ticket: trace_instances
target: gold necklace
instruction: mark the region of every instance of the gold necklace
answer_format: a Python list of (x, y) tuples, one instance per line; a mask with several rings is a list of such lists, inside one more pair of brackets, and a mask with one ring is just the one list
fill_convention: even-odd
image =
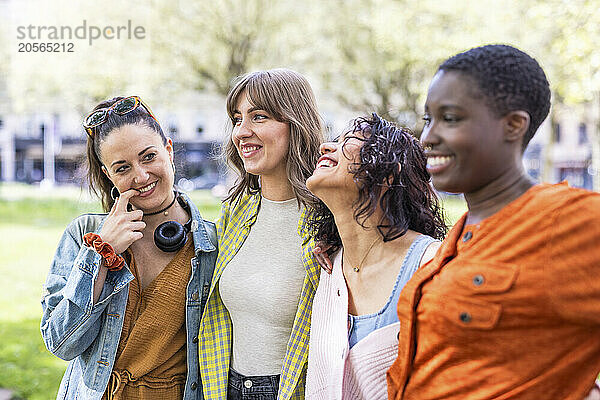
[[(369, 247), (359, 264), (356, 265), (352, 268), (354, 272), (358, 273), (362, 267), (362, 265), (366, 259), (370, 252), (373, 248), (376, 243), (381, 239), (380, 235), (377, 236), (377, 237)], [(343, 262), (343, 258), (342, 256), (342, 260)]]

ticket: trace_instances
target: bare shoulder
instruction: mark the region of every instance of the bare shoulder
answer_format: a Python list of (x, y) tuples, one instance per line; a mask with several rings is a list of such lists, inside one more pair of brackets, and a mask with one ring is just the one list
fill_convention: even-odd
[(434, 241), (427, 247), (421, 259), (420, 266), (421, 267), (431, 260), (434, 257), (438, 250), (441, 245), (441, 241)]

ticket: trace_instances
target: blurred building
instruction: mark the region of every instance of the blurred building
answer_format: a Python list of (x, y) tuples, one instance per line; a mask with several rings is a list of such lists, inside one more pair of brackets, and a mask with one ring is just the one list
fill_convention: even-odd
[[(7, 90), (6, 77), (0, 75), (0, 176), (2, 181), (14, 181), (30, 183), (65, 184), (82, 184), (84, 172), (81, 166), (84, 159), (86, 136), (81, 126), (82, 114), (67, 108), (55, 113), (34, 113), (19, 115), (14, 113)], [(176, 180), (186, 184), (184, 189), (210, 188), (227, 181), (227, 172), (217, 159), (218, 150), (225, 136), (229, 123), (225, 114), (223, 98), (200, 93), (180, 94), (180, 102), (176, 108), (158, 105), (153, 110), (157, 116), (166, 135), (175, 141)], [(548, 118), (542, 125), (525, 152), (524, 164), (527, 171), (536, 181), (555, 182), (566, 180), (573, 186), (593, 189), (593, 177), (600, 172), (592, 168), (591, 142), (594, 117), (585, 112), (585, 106), (574, 109), (559, 106), (555, 106), (552, 119)], [(329, 135), (336, 136), (343, 131), (351, 117), (356, 115), (327, 103), (322, 109), (335, 111), (323, 112)]]
[[(13, 181), (29, 183), (62, 184), (70, 184), (81, 185), (85, 171), (83, 165), (87, 137), (81, 126), (82, 116), (72, 111), (65, 111), (53, 114), (43, 113), (20, 115), (12, 113), (10, 102), (0, 76), (0, 176), (2, 181)], [(216, 158), (217, 153), (225, 131), (223, 115), (212, 108), (220, 108), (222, 100), (205, 98), (189, 104), (194, 104), (198, 107), (185, 110), (154, 109), (165, 134), (174, 140), (177, 180), (183, 177), (188, 179), (188, 189), (197, 188), (210, 188), (225, 181), (225, 175)]]
[[(10, 74), (5, 72), (20, 67), (13, 54), (0, 61), (0, 180), (32, 183), (81, 185), (86, 170), (82, 167), (85, 157), (85, 146), (87, 138), (81, 124), (86, 109), (82, 110), (82, 106), (64, 98), (61, 92), (42, 95), (43, 99), (27, 102), (27, 106), (23, 106), (25, 96), (31, 96), (26, 89), (17, 91), (14, 86), (18, 80), (8, 81)], [(177, 93), (176, 104), (170, 104), (167, 98), (162, 104), (153, 99), (151, 104), (165, 134), (173, 139), (175, 146), (176, 181), (186, 176), (188, 189), (196, 187), (211, 187), (226, 179), (214, 155), (224, 136), (226, 117), (223, 98), (190, 91)], [(0, 46), (10, 42), (16, 26), (39, 23), (45, 25), (51, 22), (71, 24), (79, 23), (85, 16), (74, 14), (62, 21), (56, 13), (46, 18), (44, 9), (35, 5), (43, 2), (26, 2), (19, 0), (0, 0)], [(151, 55), (152, 44), (148, 42), (136, 56), (138, 62)], [(136, 94), (144, 93), (147, 98), (152, 85), (144, 86), (138, 82)], [(136, 76), (151, 76), (151, 71), (137, 66)], [(141, 13), (135, 17), (143, 25), (148, 25), (145, 14)], [(48, 61), (48, 69), (59, 69), (63, 64)], [(85, 108), (90, 107), (91, 102), (87, 99), (82, 101)], [(38, 78), (33, 74), (28, 79), (34, 81)], [(43, 64), (35, 67), (43, 70)], [(0, 55), (4, 54), (3, 46)]]
[(553, 119), (549, 118), (543, 123), (526, 150), (524, 160), (525, 168), (534, 179), (541, 182), (555, 182), (568, 181), (571, 186), (593, 190), (593, 178), (595, 174), (600, 173), (592, 168), (592, 138), (593, 120), (585, 111), (585, 107), (577, 107), (573, 108), (561, 106), (555, 106)]

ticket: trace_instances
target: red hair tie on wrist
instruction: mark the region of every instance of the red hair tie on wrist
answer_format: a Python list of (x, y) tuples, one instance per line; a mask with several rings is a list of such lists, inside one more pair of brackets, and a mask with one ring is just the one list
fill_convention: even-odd
[(122, 268), (124, 264), (124, 260), (121, 256), (116, 254), (113, 248), (110, 244), (103, 241), (101, 237), (97, 234), (90, 232), (83, 236), (84, 243), (86, 246), (91, 248), (99, 254), (104, 260), (104, 264), (108, 269), (110, 271), (118, 271)]

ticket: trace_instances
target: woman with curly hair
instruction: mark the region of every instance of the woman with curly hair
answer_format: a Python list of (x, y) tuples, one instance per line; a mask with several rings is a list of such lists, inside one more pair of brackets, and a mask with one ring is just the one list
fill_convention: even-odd
[(446, 230), (444, 219), (435, 194), (429, 183), (430, 176), (426, 169), (426, 160), (421, 147), (408, 129), (400, 128), (374, 114), (371, 118), (356, 118), (351, 129), (335, 142), (324, 143), (321, 147), (321, 157), (313, 174), (307, 181), (307, 187), (322, 201), (314, 205), (311, 221), (312, 233), (322, 246), (331, 246), (329, 253), (333, 263), (332, 274), (322, 271), (314, 301), (310, 339), (306, 394), (308, 399), (387, 399), (385, 373), (397, 355), (399, 323), (395, 307), (401, 290), (417, 268), (433, 257)]

